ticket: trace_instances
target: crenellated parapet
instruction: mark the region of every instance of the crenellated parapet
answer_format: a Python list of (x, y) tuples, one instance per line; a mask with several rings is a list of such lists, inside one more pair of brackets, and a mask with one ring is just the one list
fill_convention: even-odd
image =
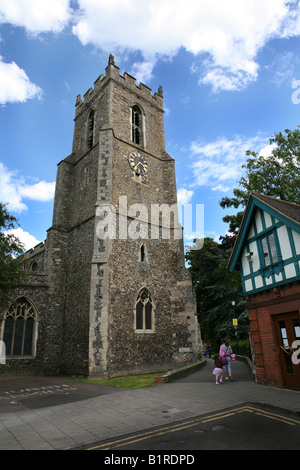
[(136, 93), (139, 98), (143, 98), (159, 108), (163, 109), (163, 90), (161, 86), (159, 86), (158, 91), (153, 93), (151, 88), (150, 88), (141, 82), (138, 85), (136, 78), (135, 78), (126, 72), (121, 76), (119, 67), (114, 64), (114, 57), (110, 55), (108, 64), (105, 75), (101, 74), (94, 83), (94, 88), (90, 87), (83, 96), (83, 101), (80, 94), (78, 95), (76, 101), (76, 115), (78, 115), (83, 109), (85, 105), (89, 105), (98, 93), (106, 86), (108, 81), (111, 79), (117, 82), (122, 86), (129, 89), (132, 92)]
[(25, 260), (36, 256), (41, 254), (45, 249), (46, 240), (42, 242), (41, 242), (26, 252), (25, 251), (24, 258)]
[[(125, 72), (121, 76), (119, 67), (115, 65), (114, 58), (111, 54), (104, 74), (101, 74), (94, 83), (93, 87), (89, 88), (83, 96), (77, 95), (76, 101), (74, 133), (72, 151), (75, 163), (79, 161), (83, 156), (94, 152), (99, 142), (99, 132), (107, 126), (112, 129), (116, 138), (130, 144), (134, 143), (140, 148), (160, 158), (165, 148), (164, 126), (163, 119), (164, 112), (163, 107), (163, 91), (161, 85), (154, 94), (149, 87), (142, 83), (138, 84), (136, 78)], [(139, 116), (139, 138), (136, 137), (133, 119), (137, 112)]]
[(47, 240), (43, 241), (45, 242), (41, 242), (34, 247), (27, 251), (23, 256), (23, 262), (22, 260), (23, 269), (30, 274), (35, 273), (40, 273), (44, 271), (45, 267), (45, 252)]

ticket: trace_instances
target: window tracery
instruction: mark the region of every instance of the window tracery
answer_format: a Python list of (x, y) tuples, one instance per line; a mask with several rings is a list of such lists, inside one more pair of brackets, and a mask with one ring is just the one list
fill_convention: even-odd
[(142, 113), (140, 109), (140, 108), (136, 105), (132, 107), (132, 114), (131, 118), (132, 124), (132, 142), (140, 146), (144, 145), (143, 144), (143, 130)]
[(11, 306), (5, 315), (3, 331), (3, 340), (5, 344), (6, 352), (6, 357), (23, 357), (34, 356), (35, 352), (36, 330), (37, 319), (35, 310), (31, 303), (24, 297), (21, 297)]
[(92, 109), (89, 115), (87, 126), (87, 150), (89, 150), (93, 147), (94, 143), (94, 121), (95, 113)]
[(150, 294), (147, 289), (143, 288), (140, 292), (136, 302), (135, 323), (135, 327), (137, 331), (154, 331), (154, 307), (152, 299)]

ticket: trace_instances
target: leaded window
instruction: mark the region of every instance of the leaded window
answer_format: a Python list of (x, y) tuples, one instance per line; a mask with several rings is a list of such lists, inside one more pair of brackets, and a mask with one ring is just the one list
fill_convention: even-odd
[(140, 108), (137, 106), (133, 106), (132, 111), (132, 142), (133, 142), (138, 145), (142, 145), (143, 138), (142, 129), (142, 114)]
[(264, 259), (264, 265), (267, 266), (278, 262), (278, 258), (275, 241), (273, 232), (272, 234), (271, 232), (270, 234), (262, 238), (261, 237), (261, 242)]
[(136, 302), (135, 323), (135, 327), (137, 331), (154, 331), (154, 308), (151, 296), (147, 289), (142, 289), (142, 291), (140, 292)]
[(91, 110), (90, 114), (89, 115), (87, 126), (87, 150), (89, 150), (93, 147), (94, 143), (94, 114), (95, 116), (94, 110)]
[(5, 344), (6, 352), (6, 357), (23, 357), (34, 356), (35, 352), (36, 328), (36, 312), (32, 305), (25, 297), (21, 297), (10, 307), (5, 316), (4, 321), (4, 327), (3, 340)]

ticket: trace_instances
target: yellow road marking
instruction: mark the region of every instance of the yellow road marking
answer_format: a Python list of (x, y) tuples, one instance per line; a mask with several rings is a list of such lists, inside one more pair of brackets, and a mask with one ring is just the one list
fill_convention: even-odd
[(167, 426), (162, 426), (161, 428), (151, 431), (140, 433), (103, 444), (89, 448), (87, 450), (108, 450), (115, 446), (114, 448), (121, 447), (127, 444), (131, 444), (154, 437), (157, 437), (169, 433), (193, 427), (202, 423), (223, 419), (227, 417), (234, 416), (235, 414), (248, 412), (249, 413), (253, 413), (267, 418), (276, 420), (292, 426), (299, 425), (300, 421), (295, 419), (289, 418), (276, 413), (269, 412), (250, 406), (245, 405), (241, 407), (226, 411), (221, 412), (217, 412), (211, 415), (189, 420), (184, 422)]
[[(159, 429), (140, 434), (140, 432), (137, 436), (143, 438), (142, 440), (146, 439), (150, 437), (154, 437), (162, 434), (166, 434), (168, 432), (173, 432), (190, 427), (197, 425), (201, 422), (212, 421), (212, 420), (221, 419), (227, 416), (234, 414), (232, 413), (229, 415), (227, 411), (219, 413), (216, 413), (212, 415), (198, 418), (199, 419), (194, 419), (181, 423), (174, 424), (169, 426), (164, 426)], [(136, 436), (130, 436), (131, 437), (124, 438), (114, 441), (101, 445), (90, 448), (87, 450), (91, 450), (98, 449), (104, 447), (108, 445), (113, 445), (123, 443), (128, 443), (128, 441)], [(206, 417), (205, 421), (202, 420)]]

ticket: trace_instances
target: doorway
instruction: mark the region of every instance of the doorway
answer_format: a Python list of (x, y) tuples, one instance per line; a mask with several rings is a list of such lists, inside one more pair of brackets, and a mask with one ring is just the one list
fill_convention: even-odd
[(300, 390), (300, 361), (295, 360), (295, 354), (293, 357), (294, 350), (292, 349), (292, 345), (295, 340), (300, 340), (300, 319), (298, 311), (274, 317), (276, 330), (277, 342), (280, 352), (280, 365), (282, 373), (284, 387)]

